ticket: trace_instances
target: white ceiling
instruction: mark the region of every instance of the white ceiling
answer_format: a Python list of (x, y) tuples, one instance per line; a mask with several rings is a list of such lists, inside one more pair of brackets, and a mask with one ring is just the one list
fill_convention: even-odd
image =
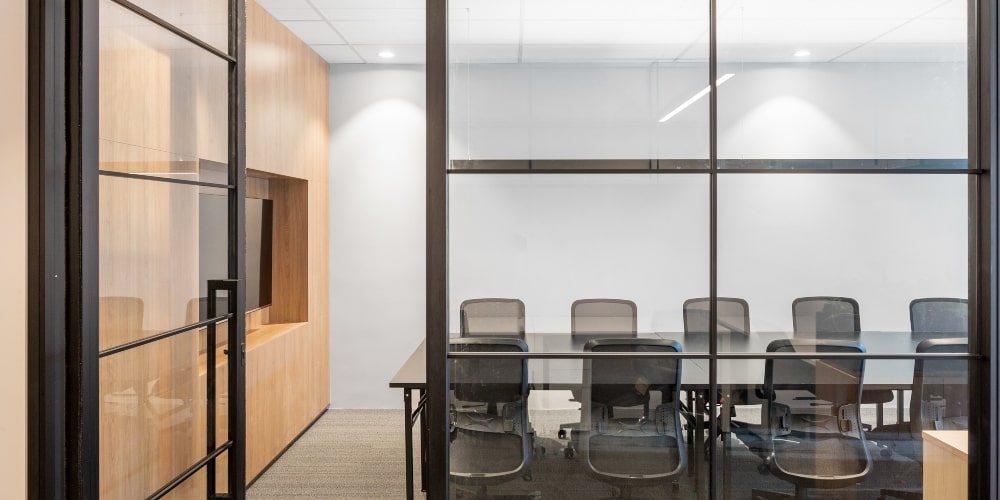
[[(546, 62), (595, 62), (706, 61), (708, 56), (708, 0), (450, 0), (450, 51), (453, 62), (523, 63)], [(962, 61), (966, 60), (966, 0), (718, 0), (718, 51), (720, 62), (801, 62)], [(424, 0), (257, 0), (260, 4), (330, 63), (424, 63)], [(379, 57), (381, 51), (392, 51), (396, 56), (390, 59)], [(806, 58), (792, 55), (802, 49), (811, 53)]]

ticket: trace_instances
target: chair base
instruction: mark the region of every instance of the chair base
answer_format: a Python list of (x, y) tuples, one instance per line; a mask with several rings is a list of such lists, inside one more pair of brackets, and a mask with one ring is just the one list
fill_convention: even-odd
[(890, 489), (881, 489), (878, 499), (881, 500), (886, 500), (889, 498), (897, 498), (903, 500), (922, 500), (923, 498), (922, 492)]
[(787, 493), (753, 489), (751, 493), (751, 498), (754, 500), (786, 500), (788, 499), (803, 500), (807, 499), (806, 493), (806, 489), (798, 486), (797, 485), (794, 493)]
[(485, 486), (480, 486), (474, 491), (465, 490), (455, 487), (455, 498), (458, 500), (540, 500), (542, 497), (541, 492), (534, 492), (526, 494), (517, 494), (519, 495), (506, 494), (490, 495)]

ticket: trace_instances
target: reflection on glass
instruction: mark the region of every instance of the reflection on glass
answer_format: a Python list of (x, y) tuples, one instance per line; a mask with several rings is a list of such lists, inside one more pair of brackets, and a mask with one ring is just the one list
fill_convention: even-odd
[(228, 41), (229, 3), (225, 0), (171, 0), (167, 2), (160, 0), (131, 0), (135, 4), (160, 18), (207, 43), (223, 52), (228, 52)]
[(798, 1), (728, 0), (718, 2), (718, 74), (736, 75), (718, 91), (718, 152), (721, 168), (786, 169), (967, 169), (967, 2), (963, 0)]
[[(224, 172), (228, 157), (228, 63), (109, 0), (103, 0), (100, 9), (100, 152), (100, 169), (220, 183), (218, 171)], [(223, 15), (227, 12), (227, 2), (220, 2)], [(226, 183), (226, 175), (220, 181)]]
[(465, 300), (487, 298), (516, 298), (524, 303), (525, 330), (529, 333), (569, 333), (572, 329), (572, 304), (579, 299), (610, 298), (634, 302), (638, 319), (626, 329), (642, 333), (683, 331), (683, 302), (691, 297), (702, 297), (708, 294), (708, 177), (696, 174), (647, 175), (510, 174), (452, 175), (449, 180), (450, 275), (451, 321), (457, 335), (460, 323), (460, 305)]
[[(116, 499), (145, 498), (202, 458), (206, 449), (205, 414), (205, 358), (199, 355), (199, 332), (192, 331), (161, 341), (105, 357), (100, 360), (100, 472), (101, 498)], [(204, 495), (204, 487), (189, 481), (180, 488), (190, 496)]]
[[(213, 229), (225, 231), (228, 219), (226, 210), (200, 214), (199, 193), (225, 194), (225, 190), (173, 183), (101, 175), (99, 183), (101, 224), (100, 229), (100, 349), (106, 349), (197, 322), (203, 306), (199, 272), (200, 262), (211, 257), (200, 254), (199, 239), (200, 226), (210, 223)], [(202, 224), (191, 224), (201, 219)]]

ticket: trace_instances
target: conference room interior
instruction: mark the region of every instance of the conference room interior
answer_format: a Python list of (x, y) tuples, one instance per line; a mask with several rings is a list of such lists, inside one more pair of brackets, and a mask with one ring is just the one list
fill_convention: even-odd
[[(388, 488), (372, 477), (364, 494), (382, 498), (477, 498), (901, 499), (986, 497), (996, 408), (989, 353), (995, 338), (995, 186), (985, 105), (995, 64), (981, 53), (996, 27), (982, 24), (979, 0), (265, 0), (194, 2), (98, 0), (92, 41), (94, 114), (93, 235), (77, 263), (96, 269), (82, 288), (94, 298), (92, 378), (81, 381), (82, 421), (96, 431), (81, 469), (100, 498), (268, 498), (278, 484), (359, 458), (389, 439), (401, 463)], [(311, 456), (295, 470), (282, 462), (318, 431), (368, 440), (351, 455)], [(378, 417), (364, 428), (322, 424), (361, 410)], [(362, 495), (337, 489), (342, 477), (326, 472), (329, 499)]]

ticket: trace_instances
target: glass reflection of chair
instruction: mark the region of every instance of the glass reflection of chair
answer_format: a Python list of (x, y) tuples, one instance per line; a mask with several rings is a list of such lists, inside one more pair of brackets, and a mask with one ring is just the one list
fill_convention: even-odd
[[(730, 334), (746, 336), (750, 336), (750, 324), (749, 305), (747, 301), (741, 298), (717, 297), (716, 307), (717, 311), (717, 332), (721, 334)], [(711, 303), (710, 298), (694, 298), (686, 300), (683, 304), (683, 322), (685, 335), (708, 335), (710, 323), (709, 316)], [(751, 400), (752, 394), (744, 389), (730, 391), (731, 403), (735, 405), (759, 404), (762, 402)], [(711, 414), (707, 391), (705, 395), (705, 404), (701, 409), (701, 414), (706, 416), (701, 423), (707, 428), (707, 416)], [(750, 428), (749, 424), (733, 421), (730, 425), (740, 428)], [(693, 432), (694, 422), (692, 421), (688, 431), (688, 440), (693, 443)], [(686, 417), (692, 419), (696, 417), (684, 408)], [(735, 417), (735, 406), (731, 406), (730, 417)], [(689, 392), (688, 407), (692, 405), (692, 399)], [(720, 436), (724, 430), (720, 424), (719, 429)]]
[[(963, 359), (918, 359), (914, 361), (913, 390), (908, 421), (879, 427), (868, 434), (868, 438), (883, 447), (883, 454), (888, 455), (894, 452), (922, 463), (922, 430), (968, 430), (968, 361)], [(916, 348), (916, 353), (968, 353), (968, 341), (963, 338), (950, 339), (931, 339), (922, 341)], [(884, 500), (890, 497), (908, 500), (920, 500), (922, 496), (921, 492), (896, 489), (881, 489), (879, 499)]]
[[(717, 311), (717, 331), (724, 334), (731, 333), (750, 335), (750, 325), (749, 306), (746, 300), (738, 298), (717, 297), (716, 307)], [(709, 316), (710, 298), (695, 298), (686, 300), (683, 304), (684, 326), (684, 334), (697, 333), (709, 334)]]
[(524, 338), (525, 332), (525, 305), (520, 299), (496, 298), (481, 298), (463, 301), (460, 306), (460, 333), (462, 337), (509, 337)]
[[(806, 498), (808, 488), (827, 489), (845, 488), (861, 482), (871, 470), (871, 459), (860, 422), (859, 404), (865, 363), (863, 359), (777, 359), (766, 360), (764, 390), (767, 400), (767, 452), (763, 467), (774, 476), (795, 486), (794, 494), (757, 490), (751, 491), (754, 499)], [(775, 340), (768, 345), (767, 351), (773, 353), (809, 352), (818, 354), (865, 353), (864, 345), (853, 341), (811, 340)]]
[(968, 336), (968, 303), (966, 299), (952, 298), (919, 298), (910, 302), (910, 317), (911, 329), (912, 333), (929, 334), (944, 334), (952, 336)]
[[(798, 298), (793, 301), (793, 328), (795, 337), (804, 339), (819, 338), (847, 338), (859, 336), (861, 331), (859, 305), (855, 299), (846, 297), (819, 296)], [(862, 404), (876, 404), (876, 426), (882, 423), (884, 404), (892, 401), (894, 397), (892, 390), (871, 390), (864, 393), (862, 397)]]
[[(686, 468), (686, 453), (680, 420), (679, 393), (681, 378), (681, 362), (678, 358), (644, 359), (613, 358), (585, 360), (583, 401), (584, 421), (583, 428), (590, 429), (580, 436), (580, 452), (590, 474), (599, 480), (610, 484), (621, 490), (613, 498), (633, 498), (633, 488), (662, 485), (674, 481)], [(680, 345), (673, 340), (631, 339), (593, 339), (585, 345), (585, 351), (596, 352), (672, 353), (681, 351)], [(654, 392), (659, 394), (658, 401), (650, 397)], [(657, 403), (651, 410), (651, 402)]]
[(588, 336), (616, 336), (637, 337), (637, 308), (635, 303), (629, 300), (617, 299), (582, 299), (574, 301), (571, 307), (571, 333), (575, 336), (581, 335)]
[[(462, 358), (450, 360), (451, 393), (450, 422), (450, 450), (451, 480), (457, 486), (472, 486), (474, 498), (489, 498), (486, 487), (500, 484), (519, 477), (530, 478), (530, 466), (532, 455), (532, 438), (529, 425), (527, 400), (529, 391), (526, 359), (489, 359)], [(491, 338), (452, 338), (450, 346), (451, 352), (527, 352), (527, 345), (521, 339)], [(507, 494), (502, 498), (513, 498)]]

